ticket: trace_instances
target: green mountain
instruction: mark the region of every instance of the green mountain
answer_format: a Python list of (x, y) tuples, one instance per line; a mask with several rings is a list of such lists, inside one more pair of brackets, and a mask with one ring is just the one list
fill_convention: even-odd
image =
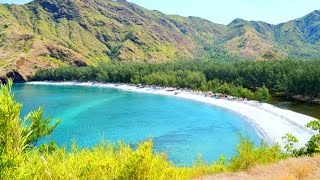
[(190, 58), (197, 57), (207, 50), (217, 49), (232, 55), (258, 59), (270, 59), (281, 58), (289, 56), (315, 58), (320, 57), (319, 51), (320, 25), (320, 12), (316, 11), (302, 18), (278, 25), (272, 25), (262, 22), (256, 22), (237, 19), (227, 25), (216, 24), (201, 18), (193, 17), (186, 17), (167, 15), (157, 11), (151, 11), (124, 0), (34, 0), (33, 2), (23, 5), (14, 5), (4, 4), (0, 5), (0, 77), (16, 77), (24, 79), (38, 69), (71, 65), (83, 66), (88, 65), (96, 65), (100, 62), (115, 61), (148, 62), (163, 62), (178, 58)]
[(277, 25), (272, 25), (267, 23), (254, 21), (247, 21), (240, 19), (236, 19), (227, 26), (228, 28), (226, 35), (223, 39), (221, 46), (230, 52), (246, 57), (252, 57), (260, 59), (272, 59), (284, 57), (303, 58), (316, 58), (320, 57), (320, 11), (315, 11), (301, 18)]

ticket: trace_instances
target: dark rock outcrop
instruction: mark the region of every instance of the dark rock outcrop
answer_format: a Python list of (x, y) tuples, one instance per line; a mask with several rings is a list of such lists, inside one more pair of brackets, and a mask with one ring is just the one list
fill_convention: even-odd
[(36, 0), (36, 2), (40, 4), (45, 10), (53, 14), (53, 18), (57, 20), (63, 18), (65, 18), (69, 20), (78, 19), (80, 18), (79, 8), (74, 0)]
[(6, 83), (7, 83), (9, 79), (12, 79), (14, 83), (22, 83), (27, 81), (27, 79), (21, 75), (18, 71), (14, 70), (13, 70), (9, 72), (8, 72), (5, 77), (0, 77), (0, 82), (5, 84)]

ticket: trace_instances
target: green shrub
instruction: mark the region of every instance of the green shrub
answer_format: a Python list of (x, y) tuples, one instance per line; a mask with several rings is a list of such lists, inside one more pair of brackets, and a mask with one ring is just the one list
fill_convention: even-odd
[(298, 139), (292, 135), (290, 134), (288, 134), (282, 138), (285, 140), (285, 148), (289, 156), (294, 156), (298, 157), (299, 156), (303, 156), (307, 155), (308, 156), (320, 153), (320, 120), (314, 120), (308, 123), (307, 123), (306, 127), (307, 127), (317, 132), (316, 133), (316, 134), (311, 137), (304, 147), (297, 149), (298, 148), (294, 148), (295, 143), (299, 142), (298, 141)]
[(257, 99), (260, 103), (262, 102), (266, 102), (270, 100), (271, 96), (267, 87), (263, 85), (262, 87), (257, 90), (255, 94), (256, 97), (256, 101)]
[(256, 146), (253, 141), (250, 140), (242, 136), (240, 138), (240, 143), (238, 146), (237, 150), (237, 154), (236, 156), (231, 158), (231, 161), (228, 167), (231, 171), (237, 171), (246, 170), (257, 165), (260, 165), (272, 163), (279, 161), (283, 156), (282, 155), (281, 149), (279, 145), (275, 145), (270, 147), (265, 143), (261, 143), (261, 145), (260, 146)]
[(0, 94), (0, 176), (10, 168), (16, 168), (21, 162), (24, 158), (26, 152), (25, 151), (32, 148), (40, 138), (49, 135), (57, 125), (60, 122), (56, 122), (52, 126), (49, 118), (43, 119), (43, 112), (41, 108), (36, 111), (29, 113), (24, 119), (20, 119), (20, 113), (22, 105), (18, 103), (14, 100), (14, 96), (11, 94), (12, 80), (8, 80), (8, 85), (1, 85)]
[(23, 160), (24, 156), (24, 151), (27, 146), (26, 141), (27, 143), (28, 138), (32, 132), (24, 132), (24, 129), (22, 125), (23, 121), (21, 121), (19, 116), (20, 112), (22, 106), (13, 100), (13, 95), (9, 92), (11, 92), (12, 81), (10, 80), (8, 85), (1, 85), (0, 96), (0, 176), (6, 172), (8, 168), (15, 168)]
[(318, 133), (311, 137), (311, 139), (307, 142), (306, 146), (306, 150), (307, 154), (311, 154), (320, 153), (320, 120), (315, 120), (308, 123), (307, 126), (308, 127), (317, 132)]
[(286, 150), (285, 153), (289, 156), (298, 156), (298, 151), (295, 147), (296, 143), (298, 143), (299, 142), (297, 138), (291, 134), (287, 133), (286, 135), (281, 138), (283, 139), (285, 144), (284, 149)]

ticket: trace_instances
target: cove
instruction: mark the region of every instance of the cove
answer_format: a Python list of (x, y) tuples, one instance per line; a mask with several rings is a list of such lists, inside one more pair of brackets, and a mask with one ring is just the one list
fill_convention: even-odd
[(49, 138), (42, 141), (54, 140), (59, 145), (70, 146), (73, 141), (76, 141), (80, 148), (91, 147), (99, 143), (102, 139), (114, 142), (122, 141), (133, 146), (142, 141), (152, 138), (154, 143), (154, 150), (158, 152), (166, 152), (169, 158), (175, 165), (187, 166), (192, 164), (201, 153), (202, 158), (208, 163), (218, 159), (221, 153), (229, 157), (235, 153), (236, 147), (239, 142), (238, 134), (242, 133), (259, 143), (261, 139), (251, 125), (242, 117), (230, 111), (207, 104), (197, 102), (173, 97), (158, 95), (123, 91), (109, 88), (90, 87), (68, 86), (35, 85), (27, 84), (15, 84), (13, 88), (13, 92), (17, 101), (23, 104), (22, 116), (40, 106), (44, 108), (45, 115), (55, 119), (61, 119), (62, 121)]

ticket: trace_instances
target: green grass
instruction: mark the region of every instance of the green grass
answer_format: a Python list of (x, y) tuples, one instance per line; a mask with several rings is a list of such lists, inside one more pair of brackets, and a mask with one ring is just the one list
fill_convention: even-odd
[(10, 62), (0, 59), (0, 67), (2, 68), (6, 68), (10, 66)]

